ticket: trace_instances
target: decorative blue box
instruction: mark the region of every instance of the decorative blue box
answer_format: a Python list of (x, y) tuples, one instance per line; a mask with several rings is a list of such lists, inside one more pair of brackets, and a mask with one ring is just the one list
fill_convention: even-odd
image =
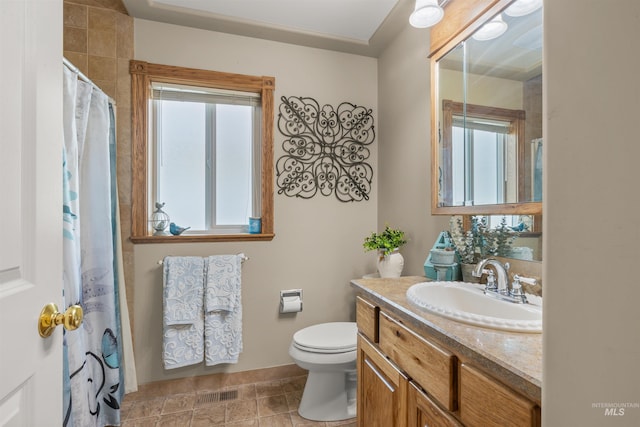
[[(449, 281), (454, 281), (461, 280), (460, 261), (459, 255), (456, 250), (455, 259), (456, 262), (446, 267), (440, 267), (447, 269), (444, 280)], [(449, 233), (446, 231), (442, 231), (431, 249), (444, 249), (452, 246)], [(430, 253), (424, 264), (425, 276), (433, 280), (437, 280), (438, 276), (438, 273), (434, 265), (431, 260), (431, 255)]]
[(250, 217), (249, 220), (249, 233), (252, 234), (260, 234), (261, 232), (261, 218), (259, 217)]

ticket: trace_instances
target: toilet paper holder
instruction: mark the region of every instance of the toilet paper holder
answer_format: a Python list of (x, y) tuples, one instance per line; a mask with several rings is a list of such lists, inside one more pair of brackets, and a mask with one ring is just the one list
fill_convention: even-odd
[(302, 289), (292, 289), (288, 290), (280, 290), (280, 313), (301, 312), (303, 308), (302, 295)]

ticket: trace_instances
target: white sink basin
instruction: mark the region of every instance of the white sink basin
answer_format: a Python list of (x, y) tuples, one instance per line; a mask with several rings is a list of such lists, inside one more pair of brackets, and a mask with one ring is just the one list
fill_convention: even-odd
[(483, 294), (484, 285), (461, 282), (436, 282), (419, 283), (412, 286), (407, 290), (407, 298), (414, 304), (435, 314), (465, 323), (488, 328), (517, 332), (542, 333), (542, 312), (541, 307), (525, 304), (517, 304), (496, 299)]

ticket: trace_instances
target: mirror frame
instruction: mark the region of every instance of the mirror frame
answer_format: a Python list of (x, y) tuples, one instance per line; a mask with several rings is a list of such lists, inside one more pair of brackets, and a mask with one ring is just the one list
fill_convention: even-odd
[(492, 214), (515, 215), (542, 215), (542, 202), (532, 202), (462, 206), (439, 206), (439, 177), (440, 159), (438, 151), (439, 132), (438, 119), (438, 103), (439, 95), (437, 62), (456, 46), (468, 38), (487, 21), (510, 5), (516, 0), (451, 0), (446, 4), (444, 19), (431, 29), (430, 65), (431, 77), (431, 187), (432, 215), (475, 215)]

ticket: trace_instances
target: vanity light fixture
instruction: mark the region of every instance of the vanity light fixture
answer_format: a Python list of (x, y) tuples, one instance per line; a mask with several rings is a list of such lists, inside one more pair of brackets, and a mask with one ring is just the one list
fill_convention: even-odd
[(515, 2), (504, 11), (505, 14), (512, 17), (519, 17), (524, 16), (533, 12), (542, 7), (543, 0), (519, 0)]
[(502, 15), (498, 14), (473, 34), (473, 39), (480, 41), (485, 41), (494, 39), (500, 36), (505, 33), (508, 27), (507, 23), (502, 19)]
[(416, 0), (414, 12), (410, 16), (409, 21), (412, 26), (418, 28), (428, 28), (438, 23), (444, 17), (444, 9), (438, 4), (438, 0)]

